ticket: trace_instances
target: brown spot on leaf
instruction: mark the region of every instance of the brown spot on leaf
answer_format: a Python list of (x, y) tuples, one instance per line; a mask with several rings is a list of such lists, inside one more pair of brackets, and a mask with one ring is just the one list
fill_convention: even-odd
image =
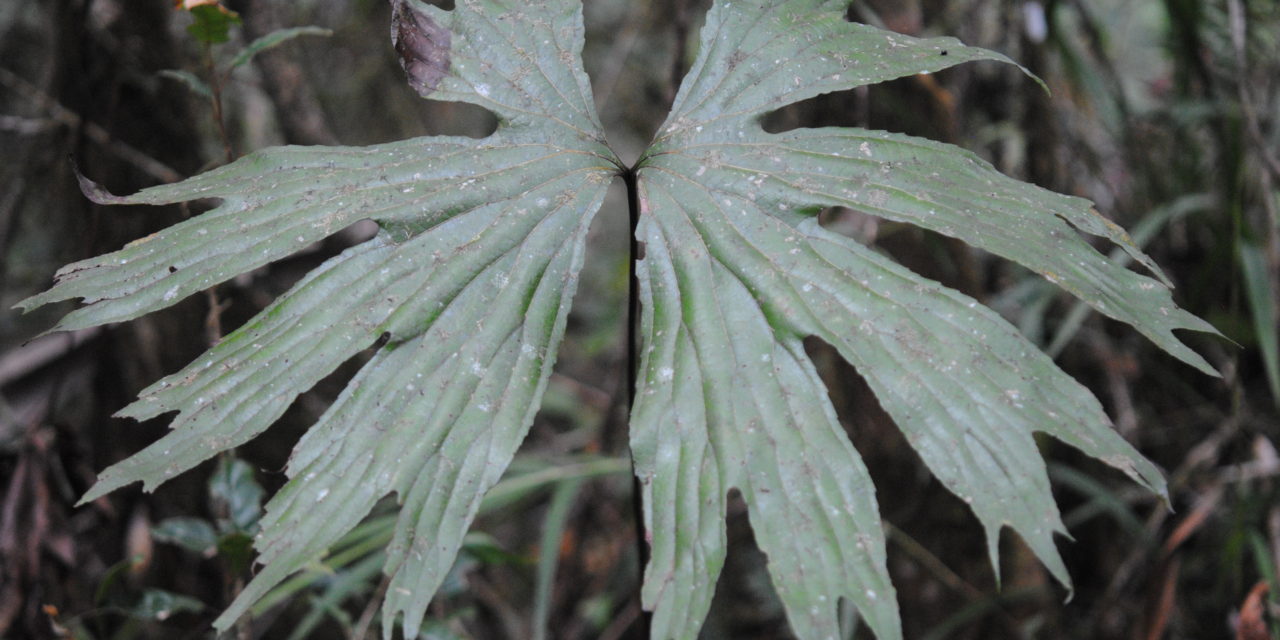
[(450, 65), (451, 32), (439, 24), (429, 16), (419, 12), (406, 0), (392, 0), (392, 20), (391, 24), (393, 44), (400, 57), (400, 61), (409, 78), (409, 84), (424, 97), (433, 92), (448, 72)]

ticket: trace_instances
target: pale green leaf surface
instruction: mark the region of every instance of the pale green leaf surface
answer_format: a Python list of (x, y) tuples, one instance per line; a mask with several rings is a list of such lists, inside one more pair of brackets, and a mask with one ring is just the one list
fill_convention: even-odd
[[(1001, 527), (1013, 527), (1064, 584), (1068, 579), (1052, 537), (1063, 529), (1032, 433), (1047, 432), (1164, 493), (1160, 473), (1115, 433), (1097, 401), (992, 311), (816, 224), (819, 209), (837, 205), (932, 229), (1028, 266), (1202, 370), (1212, 369), (1174, 337), (1173, 329), (1212, 329), (1174, 306), (1166, 284), (1125, 270), (1091, 249), (1077, 232), (1106, 237), (1154, 272), (1150, 259), (1085, 202), (1012, 181), (961, 149), (906, 137), (844, 128), (766, 134), (759, 123), (768, 112), (814, 95), (999, 56), (946, 38), (919, 40), (843, 21), (844, 2), (817, 0), (727, 0), (708, 13), (699, 54), (656, 141), (638, 165), (642, 357), (631, 435), (652, 551), (642, 595), (657, 639), (696, 637), (724, 562), (727, 495), (740, 491), (792, 627), (802, 639), (835, 636), (838, 599), (848, 599), (881, 639), (902, 637), (873, 486), (802, 346), (804, 337), (819, 336), (857, 368), (934, 474), (972, 507), (986, 530), (993, 563)], [(403, 504), (386, 558), (385, 635), (401, 613), (406, 637), (414, 636), (488, 488), (499, 479), (532, 421), (553, 362), (582, 260), (586, 229), (620, 163), (605, 145), (581, 63), (581, 8), (575, 0), (460, 0), (453, 12), (405, 0), (393, 4), (393, 36), (413, 86), (426, 96), (473, 103), (496, 113), (500, 127), (488, 139), (428, 138), (360, 148), (284, 148), (260, 152), (190, 180), (118, 198), (85, 180), (85, 193), (103, 204), (157, 204), (216, 198), (217, 208), (117, 251), (63, 268), (53, 289), (21, 303), (24, 308), (77, 297), (86, 302), (54, 329), (73, 329), (133, 318), (290, 254), (361, 219), (374, 219), (382, 232), (315, 269), (267, 309), (181, 371), (149, 387), (121, 415), (144, 419), (176, 411), (171, 434), (105, 471), (85, 501), (137, 480), (148, 488), (266, 430), (300, 394), (356, 354), (387, 339), (296, 447), (287, 469), (291, 480), (267, 505), (256, 544), (263, 567), (216, 624), (224, 630), (258, 598), (336, 543), (384, 496), (394, 492)]]
[(724, 513), (728, 489), (737, 488), (748, 504), (757, 541), (770, 558), (770, 571), (794, 629), (801, 638), (826, 637), (835, 631), (836, 598), (849, 597), (883, 638), (900, 635), (894, 593), (885, 570), (884, 540), (870, 478), (840, 426), (796, 332), (777, 332), (743, 280), (710, 249), (696, 241), (705, 232), (698, 219), (709, 213), (694, 203), (683, 205), (663, 186), (661, 177), (651, 177), (642, 191), (649, 206), (666, 212), (643, 218), (639, 234), (646, 247), (641, 277), (645, 349), (639, 391), (632, 416), (632, 448), (645, 496), (645, 527), (652, 532), (652, 553), (643, 594), (645, 606), (654, 609), (653, 638), (693, 638), (704, 619), (725, 554)]
[(758, 128), (746, 126), (768, 112), (816, 95), (942, 69), (971, 60), (1010, 60), (994, 52), (965, 46), (954, 38), (916, 39), (843, 20), (843, 13), (849, 2), (841, 0), (734, 0), (716, 3), (709, 11), (701, 36), (699, 54), (678, 90), (672, 110), (654, 145), (659, 148), (667, 137), (685, 131), (701, 131), (709, 127), (732, 127), (744, 137)]
[[(391, 629), (395, 613), (405, 611), (405, 622), (420, 620), (431, 597), (448, 569), (484, 493), (500, 477), (532, 419), (553, 358), (554, 343), (561, 335), (574, 273), (580, 266), (584, 234), (582, 209), (598, 206), (603, 190), (583, 190), (584, 202), (572, 201), (541, 223), (517, 254), (506, 256), (475, 280), (486, 283), (507, 280), (500, 286), (476, 286), (459, 295), (422, 335), (379, 352), (296, 448), (288, 472), (305, 482), (292, 482), (271, 501), (257, 545), (263, 568), (221, 620), (228, 624), (257, 598), (354, 527), (380, 497), (394, 490), (403, 500), (399, 525), (388, 553), (386, 572), (393, 577), (384, 608), (384, 628)], [(512, 313), (494, 314), (492, 309), (507, 309)]]
[(1076, 229), (1117, 241), (1145, 264), (1152, 264), (1119, 228), (1097, 215), (1086, 200), (1057, 194), (1004, 176), (972, 154), (947, 145), (901, 135), (852, 129), (819, 129), (760, 136), (750, 142), (714, 143), (715, 131), (707, 131), (675, 152), (696, 165), (690, 168), (715, 167), (702, 181), (713, 188), (747, 184), (746, 193), (765, 207), (844, 206), (895, 221), (907, 222), (953, 237), (1029, 267), (1110, 317), (1131, 324), (1163, 349), (1204, 372), (1214, 374), (1212, 367), (1173, 335), (1175, 329), (1215, 332), (1209, 324), (1177, 308), (1167, 287), (1102, 256), (1082, 239)]
[(800, 345), (805, 336), (817, 336), (835, 347), (865, 377), (883, 406), (940, 481), (969, 504), (985, 528), (993, 565), (1002, 526), (1015, 529), (1060, 581), (1070, 584), (1052, 536), (1064, 532), (1033, 433), (1043, 431), (1118, 468), (1162, 495), (1165, 484), (1158, 470), (1115, 433), (1097, 400), (998, 315), (967, 297), (913, 274), (883, 256), (817, 225), (820, 208), (841, 205), (948, 234), (1034, 269), (1110, 316), (1130, 323), (1172, 354), (1210, 373), (1212, 368), (1173, 336), (1172, 329), (1213, 329), (1175, 306), (1165, 284), (1115, 265), (1084, 242), (1078, 231), (1109, 238), (1153, 270), (1154, 266), (1120, 229), (1092, 211), (1089, 203), (1011, 180), (966, 151), (904, 136), (848, 129), (817, 129), (767, 135), (759, 124), (767, 112), (814, 95), (978, 59), (1004, 59), (948, 39), (918, 40), (846, 23), (841, 2), (736, 0), (717, 3), (708, 15), (700, 50), (670, 115), (639, 167), (641, 218), (644, 359), (632, 426), (632, 443), (654, 549), (643, 596), (646, 607), (656, 607), (654, 637), (689, 637), (698, 630), (724, 557), (724, 494), (733, 487), (741, 491), (791, 624), (802, 639), (837, 635), (836, 600), (847, 597), (881, 639), (901, 637), (872, 487)]
[(295, 449), (288, 468), (291, 480), (267, 505), (256, 544), (263, 567), (216, 624), (225, 630), (260, 596), (321, 553), (360, 521), (381, 497), (395, 492), (403, 504), (384, 570), (392, 579), (384, 608), (384, 632), (389, 636), (400, 613), (407, 638), (415, 636), (431, 597), (445, 576), (486, 490), (499, 479), (532, 421), (558, 348), (582, 260), (586, 231), (619, 164), (603, 140), (579, 57), (582, 41), (580, 5), (570, 0), (549, 0), (529, 9), (522, 3), (462, 2), (450, 13), (418, 3), (396, 5), (401, 38), (419, 37), (407, 53), (430, 64), (407, 69), (421, 94), (476, 103), (497, 114), (500, 128), (488, 139), (426, 138), (360, 148), (288, 147), (264, 151), (189, 180), (119, 198), (84, 180), (86, 194), (104, 204), (159, 204), (209, 198), (221, 200), (216, 208), (117, 251), (63, 268), (52, 290), (23, 302), (24, 308), (77, 297), (88, 304), (66, 316), (57, 330), (132, 319), (291, 253), (363, 219), (374, 219), (383, 230), (373, 239), (326, 261), (258, 315), (184, 369), (147, 388), (121, 415), (142, 419), (177, 411), (170, 433), (136, 455), (104, 471), (84, 501), (139, 480), (147, 489), (261, 433), (306, 389), (383, 336), (387, 340)]

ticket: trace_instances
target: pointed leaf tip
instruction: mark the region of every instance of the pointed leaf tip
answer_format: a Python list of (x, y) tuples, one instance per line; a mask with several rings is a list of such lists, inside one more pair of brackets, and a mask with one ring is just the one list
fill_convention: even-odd
[(79, 169), (77, 164), (73, 158), (70, 158), (72, 169), (75, 174), (77, 181), (82, 192), (88, 199), (95, 203), (104, 205), (119, 204), (126, 202), (126, 198), (112, 194), (104, 187), (85, 176)]
[(400, 63), (409, 77), (409, 83), (423, 98), (432, 93), (449, 71), (451, 60), (450, 51), (452, 36), (450, 31), (411, 4), (408, 0), (392, 0), (392, 39), (395, 48), (400, 57)]

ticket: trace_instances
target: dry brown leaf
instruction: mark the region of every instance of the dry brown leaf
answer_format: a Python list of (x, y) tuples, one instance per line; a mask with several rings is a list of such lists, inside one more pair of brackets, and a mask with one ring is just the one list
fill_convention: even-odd
[(1264, 617), (1265, 603), (1264, 597), (1268, 590), (1268, 584), (1264, 581), (1258, 581), (1249, 592), (1241, 607), (1239, 621), (1236, 632), (1235, 640), (1270, 640), (1271, 636), (1268, 630), (1268, 626)]

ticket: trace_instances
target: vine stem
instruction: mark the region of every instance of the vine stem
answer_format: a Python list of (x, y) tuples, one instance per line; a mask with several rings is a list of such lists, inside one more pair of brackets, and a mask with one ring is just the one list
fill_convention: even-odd
[(232, 147), (225, 125), (222, 111), (221, 88), (222, 82), (212, 56), (212, 45), (208, 42), (204, 42), (204, 50), (206, 66), (209, 74), (211, 94), (210, 98), (215, 122), (223, 145), (226, 162), (230, 163), (235, 159)]
[[(226, 164), (236, 160), (233, 148), (225, 126), (222, 108), (222, 79), (213, 58), (211, 42), (205, 41), (203, 47), (206, 69), (210, 79), (212, 116), (214, 120), (223, 146)], [(210, 347), (215, 346), (222, 338), (221, 314), (231, 303), (219, 301), (216, 284), (205, 291), (209, 309), (205, 318), (207, 340)]]
[[(224, 149), (226, 164), (234, 161), (234, 152), (225, 126), (222, 108), (221, 81), (212, 53), (212, 44), (205, 40), (203, 47), (206, 68), (210, 79), (212, 115)], [(221, 314), (229, 304), (219, 300), (216, 284), (204, 290), (208, 305), (208, 310), (205, 320), (206, 338), (211, 348), (222, 339)], [(227, 602), (233, 601), (243, 590), (246, 583), (243, 575), (232, 575), (237, 572), (232, 568), (227, 568), (223, 573), (231, 580), (227, 586)], [(242, 615), (235, 624), (235, 633), (238, 640), (249, 640), (252, 636), (252, 617)], [(234, 449), (219, 453), (220, 463), (228, 463), (235, 459)], [(222, 563), (229, 567), (227, 562)]]
[[(637, 181), (637, 168), (633, 166), (622, 173), (627, 191), (629, 216), (628, 303), (626, 340), (627, 352), (627, 425), (635, 402), (639, 362), (638, 327), (640, 316), (640, 302), (637, 272), (637, 261), (643, 257), (643, 245), (639, 241), (636, 234), (640, 215), (639, 195)], [(642, 584), (645, 570), (649, 560), (649, 547), (646, 535), (641, 481), (635, 473), (634, 459), (632, 455), (632, 507), (634, 523), (634, 533), (638, 562), (638, 575)], [(637, 618), (641, 637), (648, 638), (650, 634), (650, 615), (641, 608), (642, 613)]]

